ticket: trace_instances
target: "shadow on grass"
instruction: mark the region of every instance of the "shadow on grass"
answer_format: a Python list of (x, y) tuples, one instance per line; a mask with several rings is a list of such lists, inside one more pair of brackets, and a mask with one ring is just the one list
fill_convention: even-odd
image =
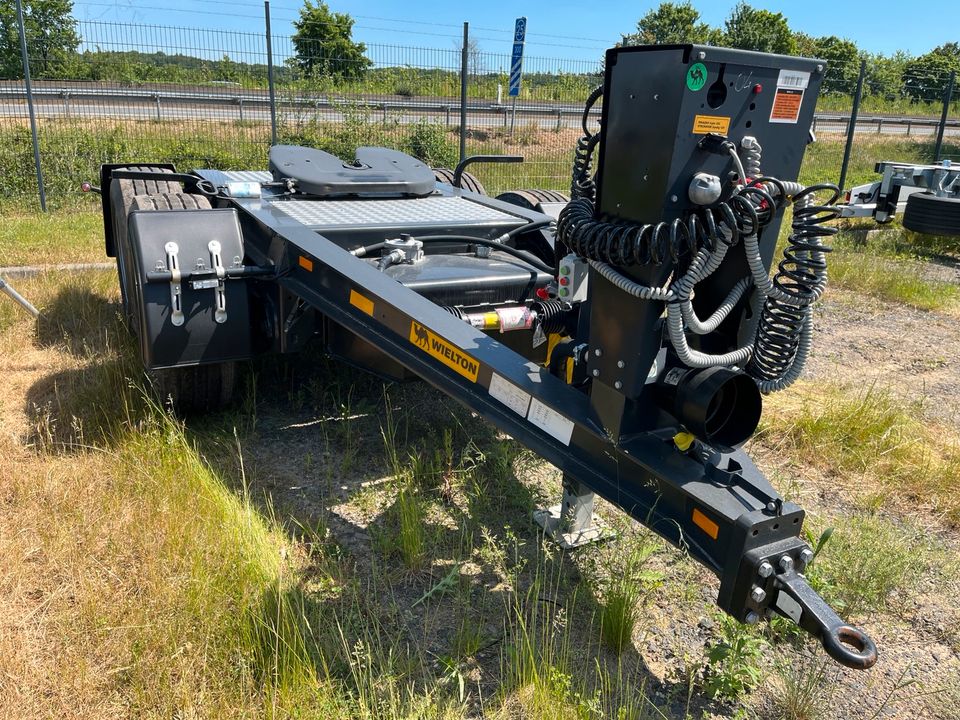
[[(544, 483), (559, 494), (557, 473), (485, 421), (424, 383), (389, 384), (312, 352), (286, 365), (272, 359), (256, 365), (246, 404), (229, 414), (190, 423), (187, 428), (208, 458), (233, 464), (233, 474), (266, 511), (285, 519), (290, 534), (303, 545), (321, 546), (337, 558), (339, 580), (329, 581), (329, 565), (313, 566), (297, 584), (264, 600), (265, 616), (257, 621), (269, 655), (292, 652), (291, 669), (305, 657), (319, 675), (347, 682), (360, 693), (357, 663), (405, 686), (427, 687), (441, 682), (445, 672), (474, 676), (472, 698), (502, 698), (531, 686), (571, 702), (578, 692), (585, 697), (605, 684), (620, 697), (647, 698), (670, 717), (688, 712), (686, 684), (658, 679), (631, 642), (619, 655), (602, 646), (597, 588), (572, 557), (546, 542), (531, 519), (533, 509), (556, 500), (545, 496)], [(406, 491), (416, 496), (416, 527), (412, 541), (401, 495)], [(267, 641), (284, 633), (273, 625), (293, 622), (296, 640), (278, 649)], [(236, 427), (244, 465), (226, 458), (237, 457)], [(287, 621), (282, 608), (297, 609)]]

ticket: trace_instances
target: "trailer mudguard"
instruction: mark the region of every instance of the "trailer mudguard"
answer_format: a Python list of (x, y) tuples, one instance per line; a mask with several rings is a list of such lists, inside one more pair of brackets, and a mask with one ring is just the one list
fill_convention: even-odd
[(234, 209), (191, 210), (131, 212), (127, 224), (137, 273), (135, 279), (136, 307), (140, 315), (140, 345), (145, 368), (154, 369), (245, 359), (251, 357), (251, 329), (249, 313), (247, 279), (227, 278), (227, 270), (243, 267), (244, 249), (237, 213)]

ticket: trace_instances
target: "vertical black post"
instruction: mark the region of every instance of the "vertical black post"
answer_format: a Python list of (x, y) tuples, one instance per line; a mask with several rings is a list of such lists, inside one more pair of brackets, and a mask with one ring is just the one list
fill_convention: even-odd
[(934, 162), (939, 162), (941, 159), (942, 145), (949, 108), (953, 93), (956, 76), (956, 71), (951, 71), (947, 87), (944, 95), (942, 112), (940, 121), (938, 127), (934, 153)]
[(276, 104), (273, 67), (272, 39), (270, 6), (269, 0), (265, 0), (264, 4), (265, 16), (266, 45), (267, 57), (267, 68), (271, 122), (271, 146), (277, 145), (277, 133)]
[(466, 110), (467, 96), (468, 68), (468, 49), (469, 37), (468, 22), (463, 22), (463, 41), (461, 57), (460, 127), (459, 144), (459, 149), (460, 163), (464, 160), (466, 156), (467, 108)]
[(43, 212), (47, 211), (45, 192), (41, 164), (37, 129), (32, 92), (32, 87), (26, 41), (24, 20), (21, 0), (16, 0), (16, 4), (21, 51), (27, 101), (32, 138), (34, 158), (40, 205)]
[(857, 84), (852, 106), (840, 176), (838, 184), (842, 193), (844, 191), (849, 162), (854, 138), (860, 104), (862, 96), (866, 65), (866, 61), (864, 58), (861, 62)]

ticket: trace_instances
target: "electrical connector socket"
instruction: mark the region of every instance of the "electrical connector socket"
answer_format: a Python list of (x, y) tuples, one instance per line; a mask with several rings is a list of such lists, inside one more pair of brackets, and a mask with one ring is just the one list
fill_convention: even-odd
[(736, 145), (725, 136), (713, 133), (707, 133), (698, 143), (699, 148), (713, 154), (722, 155), (729, 155), (731, 150), (736, 150)]

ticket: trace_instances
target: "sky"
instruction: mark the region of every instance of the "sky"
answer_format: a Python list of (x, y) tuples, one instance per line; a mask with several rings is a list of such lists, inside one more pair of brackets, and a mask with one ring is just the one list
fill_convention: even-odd
[[(354, 39), (373, 45), (397, 45), (450, 50), (459, 45), (464, 20), (470, 23), (472, 36), (484, 53), (509, 53), (514, 19), (523, 14), (528, 20), (526, 57), (557, 58), (594, 62), (625, 33), (633, 31), (639, 18), (660, 3), (656, 1), (633, 2), (569, 0), (472, 0), (466, 3), (449, 0), (329, 0), (330, 8), (355, 17)], [(960, 1), (944, 0), (933, 3), (906, 3), (901, 0), (873, 0), (866, 2), (835, 0), (751, 0), (753, 6), (785, 14), (792, 29), (815, 36), (836, 35), (853, 40), (861, 49), (889, 54), (901, 49), (917, 56), (945, 42), (960, 40)], [(263, 26), (263, 0), (74, 0), (74, 14), (78, 19), (259, 33)], [(271, 12), (274, 35), (290, 35), (302, 0), (271, 0)], [(704, 21), (720, 27), (734, 2), (694, 2)]]

